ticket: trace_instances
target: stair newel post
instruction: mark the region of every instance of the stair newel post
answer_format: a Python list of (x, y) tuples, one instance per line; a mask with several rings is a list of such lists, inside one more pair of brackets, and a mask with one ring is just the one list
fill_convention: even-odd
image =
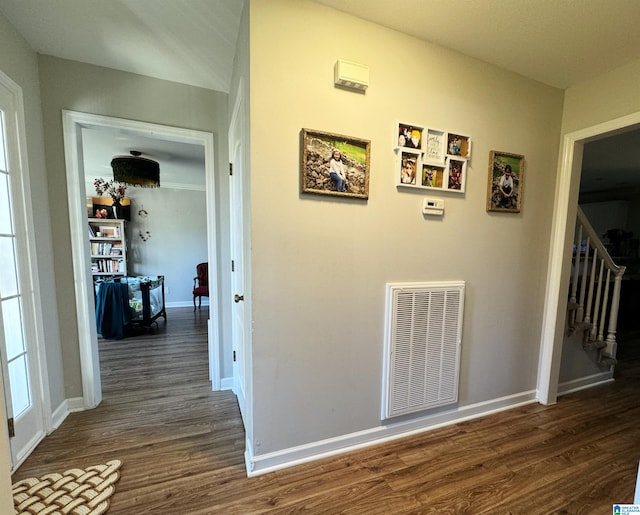
[(616, 339), (617, 323), (619, 306), (622, 278), (625, 271), (625, 267), (621, 267), (621, 269), (615, 274), (613, 291), (610, 311), (609, 316), (609, 321), (606, 340), (606, 347), (603, 351), (610, 357), (616, 357)]
[(591, 271), (589, 279), (589, 286), (587, 298), (585, 322), (590, 323), (591, 321), (591, 312), (593, 300), (593, 295), (594, 287), (596, 272), (596, 267), (598, 255), (598, 249), (594, 247), (594, 252), (593, 256), (592, 261)]
[(585, 295), (586, 291), (588, 262), (589, 262), (590, 241), (590, 237), (587, 237), (585, 249), (584, 254), (584, 259), (582, 267), (582, 275), (580, 289), (580, 297), (577, 311), (576, 316), (577, 322), (582, 322), (584, 318)]

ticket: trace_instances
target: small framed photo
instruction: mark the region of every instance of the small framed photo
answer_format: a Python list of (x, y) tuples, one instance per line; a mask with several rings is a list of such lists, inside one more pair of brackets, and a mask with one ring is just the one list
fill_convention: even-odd
[(431, 164), (423, 164), (422, 166), (421, 185), (424, 187), (442, 189), (445, 183), (446, 171), (444, 166)]
[(447, 155), (456, 157), (461, 158), (469, 159), (471, 154), (471, 142), (470, 138), (471, 137), (453, 133), (448, 133), (447, 138)]
[(369, 187), (370, 157), (370, 141), (354, 137), (308, 129), (301, 129), (301, 192), (309, 193), (368, 199)]
[(497, 151), (491, 151), (489, 158), (487, 197), (487, 211), (491, 211), (519, 213), (521, 209), (523, 190), (525, 166), (523, 155)]
[(424, 128), (420, 126), (404, 123), (397, 123), (396, 134), (396, 142), (395, 146), (399, 149), (406, 148), (421, 150), (423, 145), (423, 138)]
[(446, 189), (452, 191), (457, 191), (463, 193), (465, 190), (467, 170), (467, 161), (462, 159), (452, 158), (447, 158), (447, 182)]
[(118, 232), (117, 227), (113, 226), (99, 226), (98, 230), (103, 238), (114, 238), (120, 236), (116, 233)]
[(405, 186), (418, 186), (418, 181), (417, 177), (418, 175), (420, 154), (415, 152), (407, 151), (401, 151), (398, 157), (398, 184)]
[(434, 163), (445, 163), (446, 132), (435, 129), (429, 128), (426, 131), (425, 142), (423, 146), (425, 151), (425, 160)]

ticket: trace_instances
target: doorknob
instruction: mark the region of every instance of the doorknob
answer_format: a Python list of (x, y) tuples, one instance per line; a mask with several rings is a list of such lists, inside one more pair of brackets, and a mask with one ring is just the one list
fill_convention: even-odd
[(239, 303), (239, 302), (244, 300), (244, 296), (242, 295), (235, 294), (234, 297), (234, 301), (235, 303)]

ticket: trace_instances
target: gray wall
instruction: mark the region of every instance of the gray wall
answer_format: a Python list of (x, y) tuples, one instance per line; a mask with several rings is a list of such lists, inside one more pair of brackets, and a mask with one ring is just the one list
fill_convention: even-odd
[[(4, 16), (0, 14), (0, 69), (22, 88), (25, 113), (27, 152), (31, 193), (31, 202), (39, 216), (33, 216), (37, 222), (33, 228), (36, 245), (36, 263), (40, 284), (40, 305), (45, 331), (45, 354), (49, 378), (48, 390), (51, 404), (56, 409), (65, 399), (63, 379), (64, 374), (60, 349), (60, 338), (52, 256), (52, 246), (51, 223), (49, 216), (41, 216), (49, 211), (48, 186), (46, 173), (39, 85), (37, 55), (9, 23)], [(0, 506), (4, 506), (7, 512), (12, 507), (9, 444), (7, 431), (0, 431)], [(4, 400), (0, 404), (0, 408), (4, 413)]]
[(60, 347), (60, 336), (56, 295), (56, 286), (52, 255), (51, 217), (42, 213), (49, 213), (48, 180), (45, 159), (37, 55), (1, 14), (0, 16), (0, 69), (21, 86), (23, 92), (27, 143), (27, 153), (31, 191), (31, 202), (35, 210), (34, 221), (38, 222), (33, 226), (37, 252), (36, 258), (40, 284), (40, 299), (46, 340), (45, 352), (50, 382), (48, 386), (51, 404), (54, 410), (62, 403), (66, 396), (62, 379), (64, 375)]
[[(180, 189), (161, 187), (160, 189), (130, 187), (125, 195), (131, 200), (131, 218), (126, 224), (126, 233), (128, 244), (127, 263), (129, 275), (165, 275), (165, 298), (167, 306), (191, 306), (193, 302), (192, 289), (197, 264), (207, 260), (206, 194), (204, 190)], [(96, 195), (90, 180), (85, 186), (87, 192)], [(148, 217), (142, 217), (137, 214), (143, 208), (148, 213)], [(208, 303), (206, 297), (202, 302)]]
[[(52, 200), (51, 212), (56, 222), (52, 227), (57, 302), (60, 312), (60, 327), (65, 374), (65, 397), (78, 397), (82, 394), (71, 259), (71, 247), (68, 216), (66, 212), (66, 188), (61, 111), (64, 109), (211, 132), (215, 133), (215, 150), (218, 170), (216, 187), (217, 191), (219, 233), (220, 237), (219, 258), (224, 263), (225, 238), (224, 222), (227, 212), (224, 205), (226, 190), (224, 173), (227, 160), (227, 94), (217, 92), (48, 56), (40, 56), (39, 61), (43, 117), (49, 184), (49, 195)], [(228, 331), (222, 319), (221, 337), (226, 343)], [(230, 352), (225, 352), (224, 361), (231, 368)]]
[[(467, 285), (463, 331), (459, 407), (535, 390), (563, 96), (563, 92), (478, 61), (305, 0), (251, 1), (251, 163), (254, 444), (257, 455), (380, 426), (384, 296), (386, 282), (464, 280)], [(398, 120), (472, 136), (472, 152), (465, 195), (401, 190), (395, 187), (394, 127)], [(371, 175), (368, 201), (300, 194), (299, 177), (300, 128), (312, 128), (371, 140)], [(485, 211), (489, 152), (493, 150), (523, 154), (527, 162), (522, 211), (518, 214), (489, 213)], [(364, 95), (333, 87), (333, 65), (340, 57), (370, 66), (370, 86)], [(445, 199), (445, 213), (443, 219), (424, 218), (419, 208), (426, 195)]]

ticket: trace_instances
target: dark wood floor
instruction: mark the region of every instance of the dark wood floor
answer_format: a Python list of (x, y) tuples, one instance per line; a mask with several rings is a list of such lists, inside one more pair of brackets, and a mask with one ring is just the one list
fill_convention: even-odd
[(555, 406), (530, 405), (385, 444), (253, 478), (246, 478), (244, 460), (244, 433), (235, 398), (230, 392), (211, 392), (207, 377), (206, 310), (194, 313), (190, 308), (169, 309), (166, 325), (161, 319), (157, 333), (100, 343), (104, 401), (96, 410), (71, 414), (58, 430), (45, 439), (14, 475), (14, 480), (121, 459), (123, 464), (109, 514), (252, 514), (256, 513), (381, 514), (463, 513), (476, 514), (610, 514), (614, 503), (632, 503), (640, 449), (640, 378), (638, 362), (622, 363), (615, 384), (563, 396)]

